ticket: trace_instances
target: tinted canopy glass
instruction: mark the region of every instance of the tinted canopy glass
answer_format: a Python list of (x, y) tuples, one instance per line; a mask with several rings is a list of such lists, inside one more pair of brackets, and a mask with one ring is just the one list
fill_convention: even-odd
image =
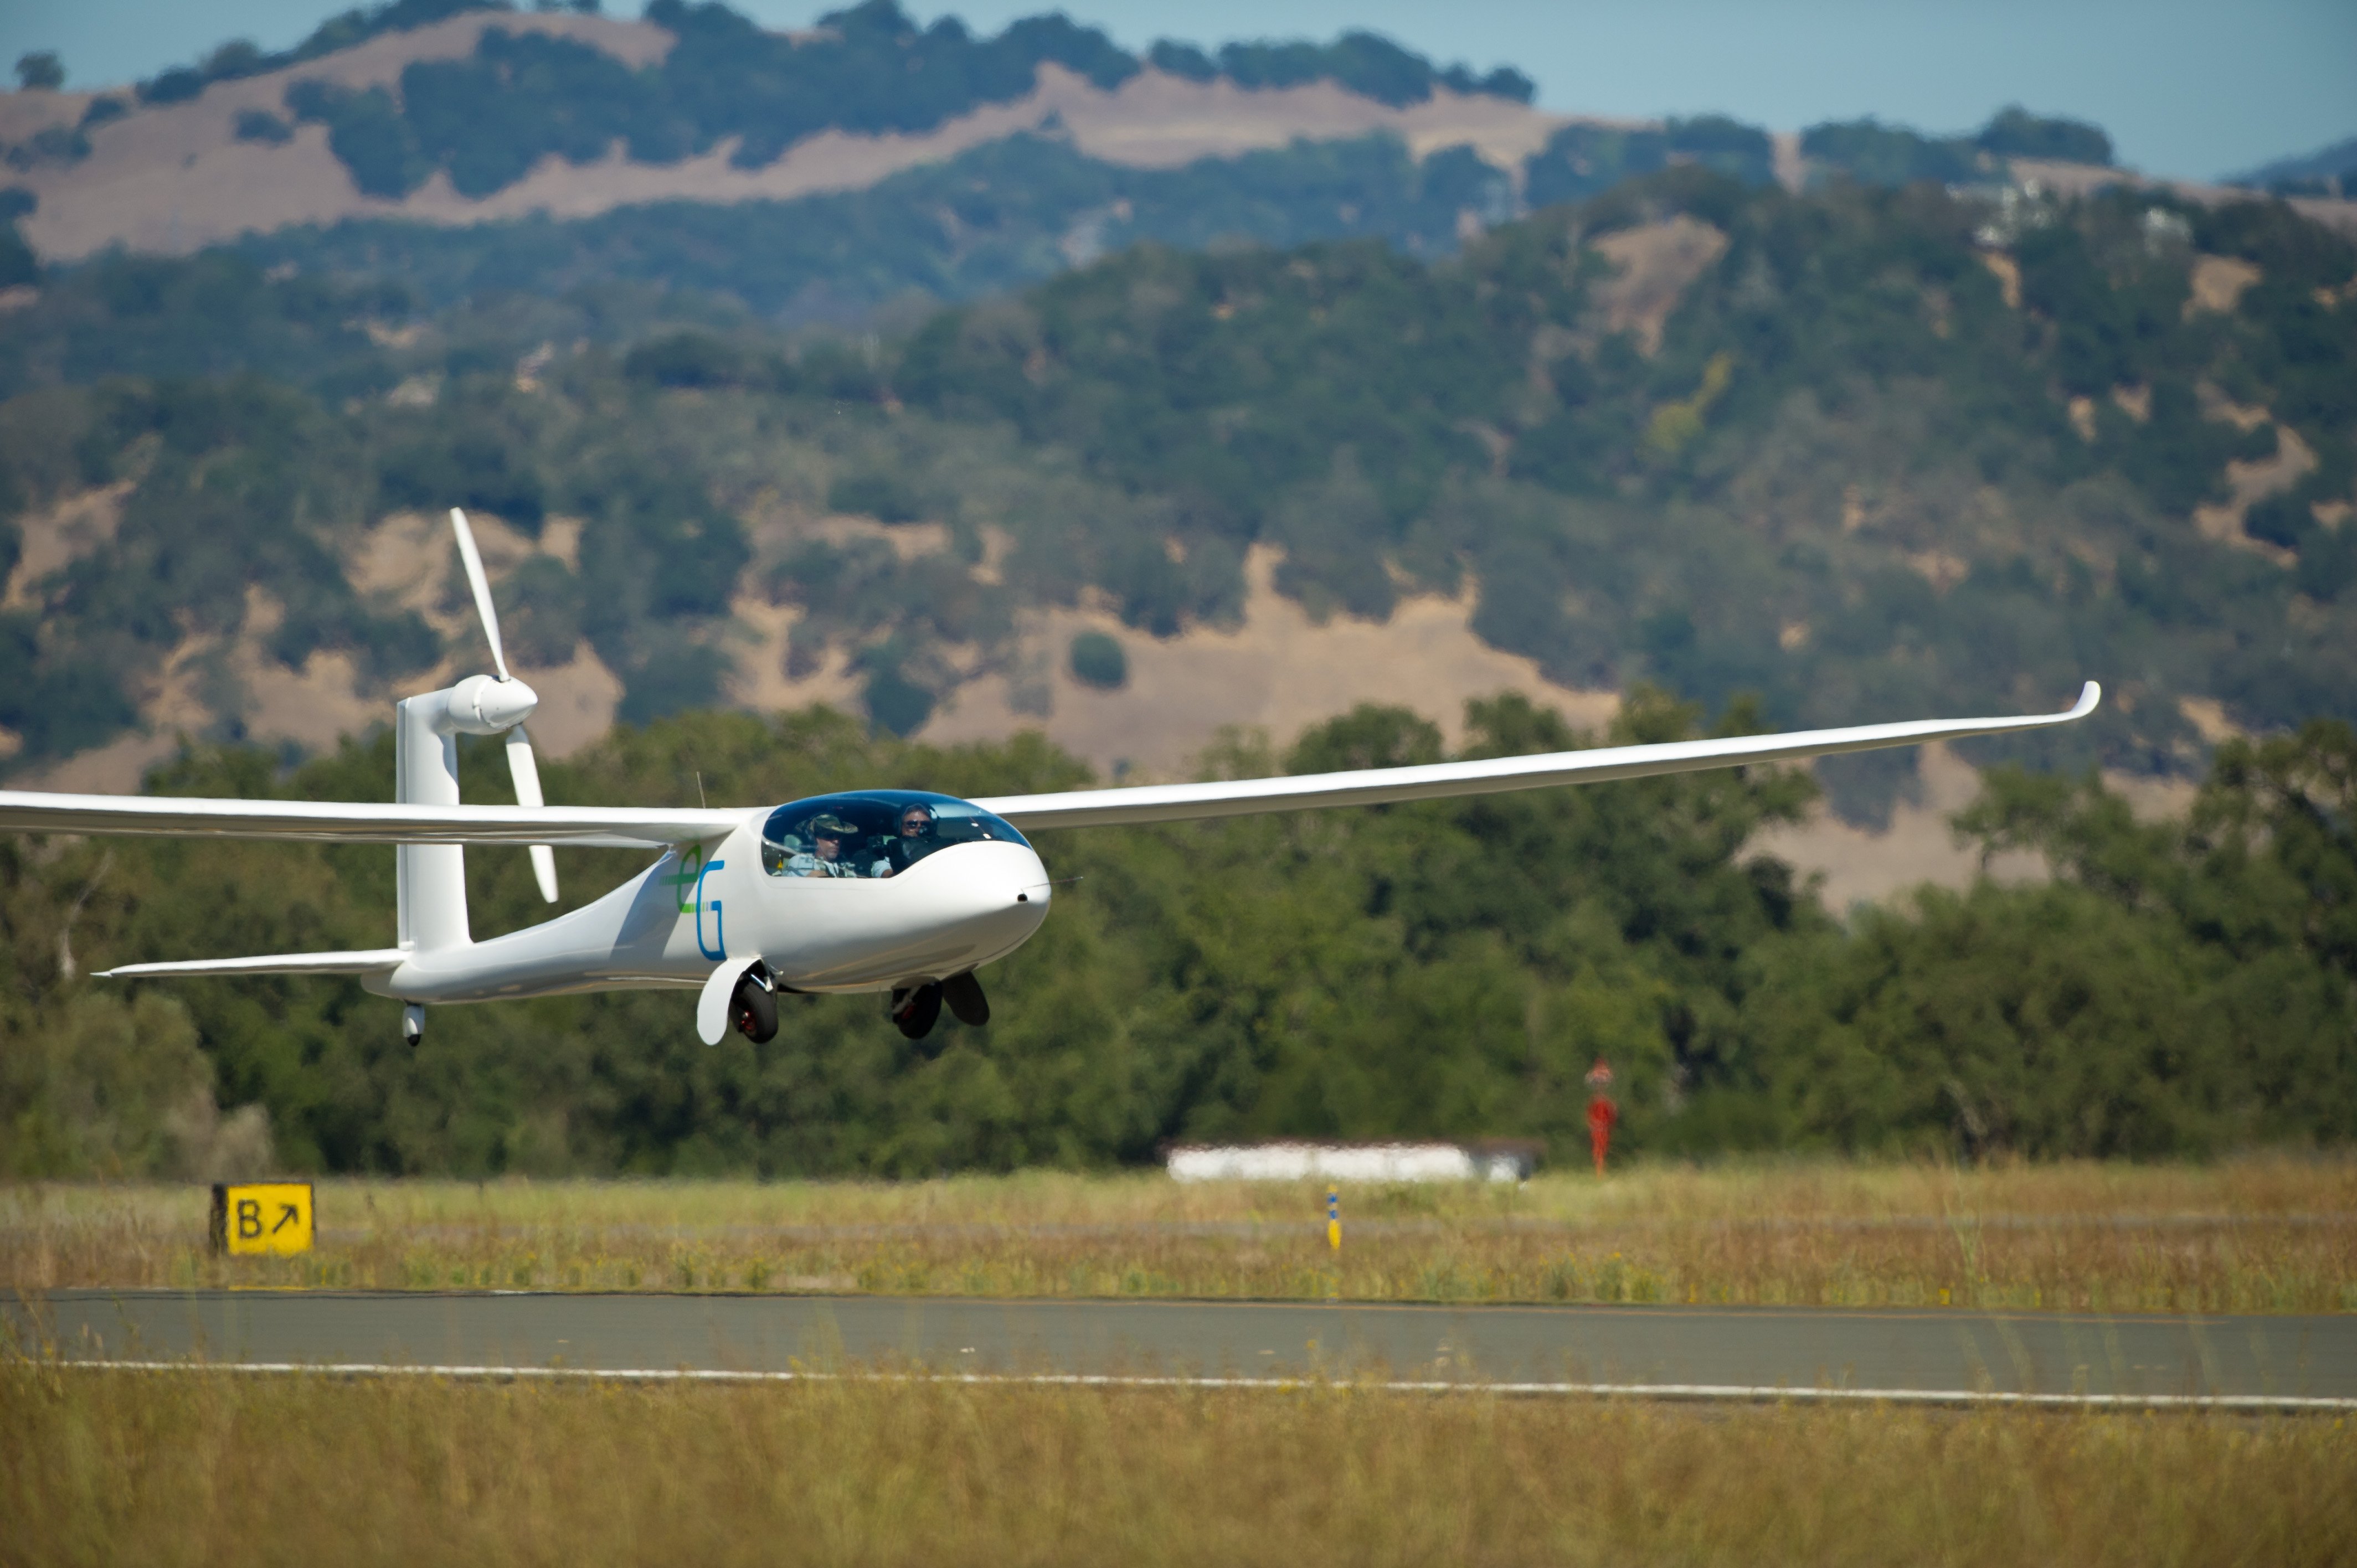
[(1028, 843), (1010, 824), (966, 801), (942, 795), (909, 790), (873, 790), (814, 797), (780, 807), (769, 816), (763, 832), (763, 869), (771, 875), (829, 878), (883, 878), (895, 875), (930, 854), (957, 843), (979, 842)]

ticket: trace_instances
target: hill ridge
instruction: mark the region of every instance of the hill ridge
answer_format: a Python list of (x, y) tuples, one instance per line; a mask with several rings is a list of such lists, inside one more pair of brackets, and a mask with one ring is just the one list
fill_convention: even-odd
[[(1109, 85), (1051, 59), (1040, 62), (1022, 88), (919, 129), (869, 132), (823, 126), (762, 159), (747, 159), (744, 135), (731, 133), (663, 159), (636, 158), (619, 141), (580, 164), (554, 150), (531, 159), (521, 178), (478, 196), (461, 195), (440, 166), (399, 198), (367, 194), (332, 148), (329, 124), (288, 113), (288, 101), (305, 82), (348, 95), (396, 88), (411, 66), (468, 59), (493, 30), (583, 47), (640, 70), (662, 61), (677, 38), (659, 24), (553, 12), (469, 11), (266, 71), (209, 82), (199, 95), (91, 122), (92, 105), (122, 100), (106, 92), (0, 94), (0, 141), (19, 148), (17, 180), (39, 203), (21, 229), (39, 254), (56, 261), (80, 260), (116, 244), (152, 253), (182, 254), (253, 231), (358, 217), (460, 225), (534, 213), (579, 218), (627, 205), (686, 199), (726, 203), (864, 188), (881, 177), (1022, 131), (1066, 135), (1091, 156), (1132, 166), (1166, 168), (1203, 156), (1392, 130), (1421, 154), (1443, 145), (1471, 145), (1510, 172), (1568, 117), (1537, 112), (1511, 96), (1433, 83), (1420, 95), (1394, 104), (1351, 90), (1329, 78), (1246, 88), (1226, 74), (1190, 77), (1144, 63)], [(83, 155), (33, 156), (41, 136), (80, 135)], [(278, 116), (276, 130), (241, 136), (253, 116)]]

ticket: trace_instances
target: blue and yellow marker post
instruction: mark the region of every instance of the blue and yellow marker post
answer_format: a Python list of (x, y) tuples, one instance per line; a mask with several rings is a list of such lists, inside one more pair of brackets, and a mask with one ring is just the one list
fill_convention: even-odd
[(1339, 1215), (1339, 1188), (1329, 1187), (1328, 1195), (1328, 1214), (1327, 1233), (1333, 1260), (1334, 1271), (1329, 1282), (1329, 1300), (1339, 1299), (1340, 1263), (1341, 1250), (1341, 1230)]

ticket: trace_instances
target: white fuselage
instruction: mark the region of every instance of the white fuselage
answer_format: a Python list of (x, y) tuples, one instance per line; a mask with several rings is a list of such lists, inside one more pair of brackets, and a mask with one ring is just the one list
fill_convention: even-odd
[(1051, 900), (1048, 875), (1036, 852), (1021, 843), (974, 843), (947, 845), (889, 878), (822, 878), (769, 875), (760, 864), (760, 811), (752, 811), (739, 829), (706, 853), (695, 846), (666, 854), (640, 875), (593, 903), (552, 921), (495, 939), (417, 949), (396, 969), (364, 980), (371, 992), (418, 1003), (471, 1002), (634, 987), (699, 987), (723, 960), (759, 957), (779, 986), (802, 992), (871, 992), (948, 978), (1008, 954), (1038, 930)]

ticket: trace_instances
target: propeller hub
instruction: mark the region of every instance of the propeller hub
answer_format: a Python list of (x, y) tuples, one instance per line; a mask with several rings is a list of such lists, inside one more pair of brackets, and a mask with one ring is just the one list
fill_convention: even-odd
[(530, 686), (517, 678), (503, 680), (481, 674), (468, 677), (447, 690), (451, 727), (464, 734), (492, 735), (506, 731), (523, 722), (535, 711), (539, 698)]

